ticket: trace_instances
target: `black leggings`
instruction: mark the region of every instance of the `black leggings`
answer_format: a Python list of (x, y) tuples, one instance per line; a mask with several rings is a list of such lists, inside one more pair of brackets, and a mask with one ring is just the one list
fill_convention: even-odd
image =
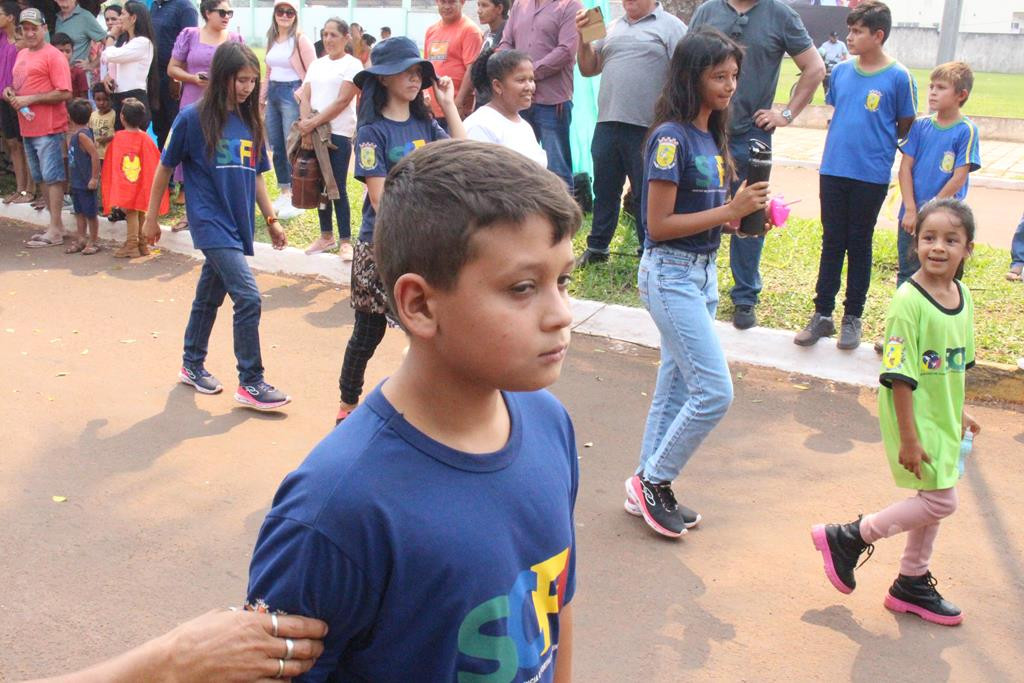
[(143, 104), (146, 110), (146, 117), (144, 122), (139, 128), (145, 132), (149, 126), (151, 114), (149, 99), (146, 91), (141, 89), (137, 89), (119, 93), (115, 93), (111, 96), (112, 106), (115, 112), (115, 131), (119, 131), (124, 129), (121, 119), (121, 111), (125, 100), (129, 98), (136, 98)]
[(362, 393), (366, 366), (385, 335), (387, 320), (386, 315), (357, 311), (355, 313), (355, 322), (352, 334), (348, 343), (341, 372), (339, 376), (339, 385), (342, 402), (351, 405), (357, 404)]

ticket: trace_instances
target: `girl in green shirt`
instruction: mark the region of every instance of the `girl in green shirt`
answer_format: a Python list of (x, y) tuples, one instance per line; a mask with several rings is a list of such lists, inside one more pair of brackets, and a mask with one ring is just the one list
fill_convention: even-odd
[(979, 424), (964, 411), (965, 371), (974, 365), (973, 306), (970, 291), (961, 282), (964, 261), (972, 253), (975, 228), (970, 207), (955, 198), (930, 201), (918, 215), (914, 245), (921, 267), (897, 292), (888, 312), (879, 397), (879, 416), (883, 438), (896, 486), (917, 490), (916, 495), (848, 524), (815, 525), (812, 530), (813, 543), (823, 556), (826, 575), (839, 592), (850, 593), (855, 587), (854, 572), (860, 555), (866, 550), (870, 558), (875, 540), (907, 532), (907, 540), (898, 575), (883, 603), (892, 611), (915, 613), (927, 621), (950, 626), (962, 622), (961, 610), (938, 594), (928, 562), (941, 520), (954, 512), (957, 506), (956, 486), (961, 442), (966, 431), (979, 432)]

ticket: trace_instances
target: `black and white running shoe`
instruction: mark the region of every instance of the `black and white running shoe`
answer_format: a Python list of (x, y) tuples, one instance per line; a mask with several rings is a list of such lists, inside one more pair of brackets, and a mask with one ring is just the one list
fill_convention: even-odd
[(193, 387), (199, 392), (203, 394), (215, 394), (220, 393), (223, 389), (222, 384), (204, 368), (189, 368), (186, 366), (182, 366), (179, 372), (179, 379), (183, 383)]

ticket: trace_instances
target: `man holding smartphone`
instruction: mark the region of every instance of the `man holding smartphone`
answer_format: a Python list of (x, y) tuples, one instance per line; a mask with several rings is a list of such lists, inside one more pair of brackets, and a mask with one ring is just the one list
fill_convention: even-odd
[[(587, 241), (587, 248), (578, 260), (579, 267), (608, 260), (610, 243), (618, 223), (624, 182), (628, 176), (634, 195), (640, 196), (643, 171), (643, 141), (654, 120), (654, 106), (664, 88), (671, 57), (677, 44), (686, 35), (687, 27), (680, 19), (665, 11), (657, 0), (623, 0), (625, 15), (609, 24), (606, 37), (587, 43), (584, 32), (592, 24), (587, 11), (577, 12), (576, 23), (580, 36), (578, 64), (581, 75), (590, 77), (602, 74), (598, 98), (598, 116), (591, 147), (594, 170), (594, 202), (593, 225)], [(635, 221), (639, 244), (644, 244), (639, 218)]]

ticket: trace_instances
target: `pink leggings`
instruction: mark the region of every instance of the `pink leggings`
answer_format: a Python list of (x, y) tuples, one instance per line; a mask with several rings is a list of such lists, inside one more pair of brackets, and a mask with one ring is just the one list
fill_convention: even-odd
[(938, 532), (940, 521), (954, 512), (959, 504), (955, 487), (941, 490), (921, 491), (915, 496), (894, 504), (876, 513), (863, 516), (860, 525), (860, 533), (863, 540), (870, 544), (882, 538), (887, 538), (907, 531), (907, 540), (900, 564), (900, 573), (907, 576), (920, 576), (927, 572), (935, 538)]

